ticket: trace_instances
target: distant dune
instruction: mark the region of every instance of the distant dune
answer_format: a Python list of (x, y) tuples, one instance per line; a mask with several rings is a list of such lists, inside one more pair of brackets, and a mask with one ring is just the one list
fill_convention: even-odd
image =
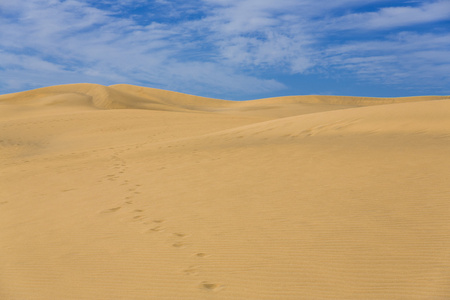
[(396, 98), (375, 98), (328, 96), (291, 96), (238, 102), (207, 98), (161, 90), (128, 85), (105, 86), (90, 84), (75, 84), (49, 87), (0, 96), (0, 300), (91, 299), (352, 299), (450, 299), (450, 96), (436, 96)]

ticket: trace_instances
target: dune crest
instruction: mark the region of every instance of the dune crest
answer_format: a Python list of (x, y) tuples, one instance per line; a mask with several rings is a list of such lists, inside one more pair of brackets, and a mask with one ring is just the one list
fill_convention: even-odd
[(238, 102), (205, 98), (162, 90), (126, 85), (105, 86), (90, 84), (73, 84), (0, 96), (0, 300), (88, 299), (251, 299), (450, 299), (450, 226), (450, 157), (450, 96), (435, 96), (385, 99), (329, 96), (291, 96)]
[(410, 102), (449, 99), (449, 96), (433, 96), (386, 98), (351, 97), (343, 96), (321, 96), (317, 95), (305, 96), (289, 96), (243, 101), (233, 101), (208, 98), (152, 88), (148, 88), (124, 84), (114, 85), (109, 87), (96, 84), (70, 84), (48, 87), (0, 96), (0, 103), (19, 103), (23, 105), (43, 106), (60, 105), (74, 105), (89, 106), (99, 109), (143, 109), (166, 110), (181, 110), (207, 111), (228, 108), (260, 107), (264, 105), (303, 104), (323, 104), (357, 106), (375, 105)]
[(71, 84), (65, 85), (49, 87), (23, 92), (0, 96), (0, 101), (4, 103), (13, 103), (17, 102), (23, 105), (31, 105), (37, 107), (72, 105), (84, 106), (85, 108), (106, 109), (143, 109), (166, 110), (183, 110), (164, 103), (156, 97), (140, 97), (117, 89), (95, 84)]

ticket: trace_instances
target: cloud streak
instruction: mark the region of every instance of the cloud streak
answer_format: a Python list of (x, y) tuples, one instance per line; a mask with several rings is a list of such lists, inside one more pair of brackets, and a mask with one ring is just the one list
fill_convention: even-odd
[(344, 29), (363, 30), (370, 30), (389, 29), (427, 23), (439, 22), (450, 18), (450, 1), (437, 1), (435, 2), (425, 2), (420, 5), (415, 7), (411, 6), (385, 7), (375, 12), (355, 13), (349, 14), (340, 18), (333, 20), (332, 25), (335, 29), (344, 30)]

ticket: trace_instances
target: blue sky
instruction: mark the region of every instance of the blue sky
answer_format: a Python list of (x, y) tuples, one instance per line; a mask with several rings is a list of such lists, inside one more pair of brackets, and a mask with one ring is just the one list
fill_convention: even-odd
[(0, 2), (0, 94), (59, 84), (87, 82), (107, 85), (123, 83), (152, 87), (217, 98), (239, 100), (288, 95), (326, 94), (387, 97), (398, 96), (450, 94), (450, 0), (403, 1), (376, 0), (144, 0), (15, 0)]

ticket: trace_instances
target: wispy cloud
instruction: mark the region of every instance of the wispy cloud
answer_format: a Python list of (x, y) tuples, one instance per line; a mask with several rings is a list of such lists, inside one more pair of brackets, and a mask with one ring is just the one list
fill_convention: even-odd
[[(139, 24), (130, 17), (117, 17), (109, 11), (96, 8), (83, 1), (19, 1), (13, 5), (2, 5), (1, 9), (7, 11), (11, 17), (0, 20), (2, 27), (0, 53), (2, 67), (9, 72), (2, 83), (6, 89), (17, 87), (20, 78), (14, 78), (14, 74), (26, 78), (36, 78), (33, 74), (46, 72), (56, 74), (55, 83), (72, 82), (76, 74), (82, 74), (78, 77), (107, 83), (130, 82), (159, 86), (165, 88), (183, 89), (188, 91), (199, 92), (200, 88), (196, 90), (191, 87), (202, 86), (203, 92), (207, 86), (209, 93), (226, 91), (232, 86), (236, 92), (243, 92), (245, 83), (253, 91), (280, 89), (284, 85), (274, 80), (259, 79), (250, 75), (238, 74), (231, 68), (226, 68), (218, 62), (214, 63), (201, 59), (203, 54), (198, 52), (199, 43), (185, 37), (195, 29), (186, 27), (190, 22), (184, 24), (168, 24), (153, 22), (143, 25)], [(197, 59), (192, 61), (184, 59), (184, 53), (197, 52)], [(23, 80), (26, 86), (34, 85)], [(130, 1), (122, 1), (123, 6)]]
[(356, 74), (361, 78), (368, 80), (382, 82), (388, 84), (401, 84), (405, 82), (413, 82), (419, 87), (425, 87), (429, 90), (438, 88), (442, 88), (443, 83), (450, 83), (450, 33), (436, 34), (422, 34), (406, 32), (402, 32), (386, 39), (371, 41), (363, 41), (348, 43), (344, 45), (336, 46), (327, 50), (327, 62), (334, 68), (340, 68)]
[(313, 39), (307, 31), (302, 29), (304, 20), (296, 14), (301, 8), (301, 1), (285, 0), (276, 1), (262, 0), (230, 1), (208, 0), (206, 2), (219, 5), (212, 10), (210, 15), (202, 20), (210, 31), (209, 40), (218, 50), (217, 55), (227, 63), (237, 66), (244, 66), (248, 68), (276, 68), (286, 70), (290, 72), (301, 72), (313, 65), (310, 44)]
[(340, 30), (345, 29), (370, 30), (387, 29), (441, 21), (450, 19), (450, 2), (446, 0), (440, 0), (442, 1), (429, 2), (425, 1), (418, 6), (408, 6), (384, 7), (375, 12), (353, 13), (332, 20), (331, 25), (336, 29)]

